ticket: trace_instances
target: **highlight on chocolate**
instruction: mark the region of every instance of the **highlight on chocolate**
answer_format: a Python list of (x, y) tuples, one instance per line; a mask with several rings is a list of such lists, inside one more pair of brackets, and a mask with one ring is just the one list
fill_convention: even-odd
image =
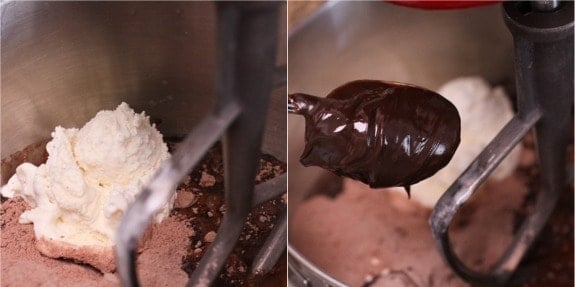
[(340, 176), (347, 177), (363, 182), (374, 188), (399, 186), (404, 187), (409, 195), (410, 186), (433, 175), (450, 161), (459, 145), (461, 125), (458, 111), (453, 104), (440, 95), (427, 89), (407, 84), (374, 80), (357, 80), (345, 84), (337, 88), (324, 97), (319, 97), (301, 93), (290, 94), (288, 99), (291, 112), (305, 116), (305, 147), (299, 161), (305, 166), (317, 166), (328, 170)]

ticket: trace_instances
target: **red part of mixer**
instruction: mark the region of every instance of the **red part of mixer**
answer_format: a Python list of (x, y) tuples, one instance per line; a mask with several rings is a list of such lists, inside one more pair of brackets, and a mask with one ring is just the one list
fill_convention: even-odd
[(458, 9), (477, 7), (495, 4), (503, 1), (490, 0), (492, 1), (388, 1), (395, 4), (408, 7), (424, 9), (433, 10)]

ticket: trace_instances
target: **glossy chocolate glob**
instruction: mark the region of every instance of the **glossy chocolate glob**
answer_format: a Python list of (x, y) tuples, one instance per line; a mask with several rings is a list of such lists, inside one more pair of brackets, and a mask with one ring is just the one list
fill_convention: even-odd
[(289, 99), (295, 113), (303, 115), (306, 121), (305, 136), (305, 148), (300, 161), (305, 166), (319, 166), (339, 175), (362, 181), (373, 188), (404, 186), (409, 193), (409, 186), (418, 182), (434, 174), (450, 161), (460, 142), (460, 117), (454, 105), (438, 94), (423, 88), (397, 83), (368, 80), (357, 80), (336, 88), (325, 99), (305, 94), (290, 94)]

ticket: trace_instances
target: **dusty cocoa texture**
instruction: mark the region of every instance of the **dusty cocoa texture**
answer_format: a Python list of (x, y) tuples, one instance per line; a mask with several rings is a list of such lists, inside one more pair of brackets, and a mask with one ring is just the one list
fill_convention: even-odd
[(370, 286), (385, 286), (394, 282), (395, 286), (409, 286), (408, 282), (415, 281), (418, 286), (429, 286), (429, 282), (438, 282), (436, 286), (464, 286), (461, 280), (456, 278), (442, 261), (436, 250), (427, 222), (430, 211), (414, 201), (410, 201), (404, 193), (390, 192), (370, 189), (367, 185), (348, 179), (343, 180), (343, 192), (333, 199), (323, 196), (313, 197), (300, 206), (290, 222), (289, 241), (310, 260), (343, 282), (352, 286), (360, 286), (381, 274), (399, 272), (404, 273), (404, 276), (381, 276)]
[(194, 234), (193, 228), (186, 228), (185, 223), (181, 220), (173, 217), (169, 217), (160, 224), (153, 225), (151, 231), (151, 237), (145, 242), (138, 259), (138, 268), (140, 279), (144, 286), (185, 286), (188, 280), (188, 276), (181, 268), (182, 259), (185, 255), (189, 244), (188, 238)]
[(8, 179), (14, 174), (16, 169), (18, 165), (24, 162), (29, 162), (36, 165), (43, 163), (47, 160), (48, 154), (45, 146), (48, 141), (49, 140), (45, 140), (26, 147), (22, 150), (13, 154), (6, 158), (1, 160), (1, 178), (0, 187), (7, 183)]
[[(215, 237), (226, 209), (224, 202), (224, 193), (223, 160), (221, 152), (221, 146), (218, 144), (209, 150), (207, 154), (198, 165), (190, 174), (190, 179), (184, 182), (179, 188), (183, 192), (194, 194), (194, 204), (186, 208), (177, 208), (172, 212), (179, 218), (184, 218), (187, 226), (194, 226), (196, 233), (190, 237), (191, 245), (184, 259), (183, 267), (187, 273), (191, 274)], [(238, 241), (217, 280), (213, 286), (285, 286), (287, 269), (285, 257), (281, 259), (271, 274), (263, 278), (251, 278), (249, 272), (251, 264), (257, 252), (263, 244), (271, 231), (278, 216), (286, 206), (285, 198), (279, 197), (256, 207), (250, 214)], [(287, 165), (268, 155), (262, 155), (258, 174), (257, 174), (254, 182), (258, 183), (268, 180), (285, 172)]]

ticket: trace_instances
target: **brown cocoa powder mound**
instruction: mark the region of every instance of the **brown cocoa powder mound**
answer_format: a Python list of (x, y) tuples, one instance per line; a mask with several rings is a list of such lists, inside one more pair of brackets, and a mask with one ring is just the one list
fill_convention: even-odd
[[(119, 281), (116, 273), (109, 273), (103, 274), (90, 266), (79, 264), (66, 260), (53, 259), (41, 255), (36, 248), (33, 228), (33, 224), (20, 224), (18, 220), (22, 212), (29, 208), (22, 198), (14, 198), (3, 202), (1, 206), (1, 254), (0, 263), (1, 267), (0, 280), (1, 286), (96, 286), (119, 286)], [(154, 224), (147, 232), (146, 240), (143, 244), (138, 259), (138, 272), (142, 286), (184, 286), (188, 280), (188, 276), (181, 268), (181, 262), (189, 243), (189, 237), (193, 235), (193, 230), (185, 226), (183, 222), (173, 217), (169, 217), (159, 224)]]
[[(32, 224), (20, 224), (18, 221), (20, 216), (28, 207), (22, 198), (14, 198), (6, 201), (1, 206), (2, 214), (1, 243), (1, 276), (0, 281), (2, 286), (89, 286), (110, 286), (112, 282), (104, 279), (101, 273), (90, 267), (69, 262), (50, 258), (42, 256), (35, 246), (34, 232)], [(111, 278), (107, 275), (106, 279)]]

